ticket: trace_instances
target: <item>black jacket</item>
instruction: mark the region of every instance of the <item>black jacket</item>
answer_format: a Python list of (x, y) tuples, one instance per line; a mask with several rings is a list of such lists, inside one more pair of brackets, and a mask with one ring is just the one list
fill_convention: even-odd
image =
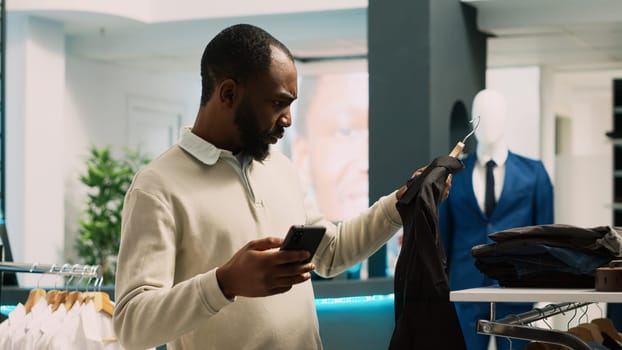
[(431, 349), (466, 349), (462, 333), (453, 304), (449, 300), (449, 289), (446, 268), (446, 259), (438, 233), (438, 206), (445, 188), (445, 181), (448, 175), (463, 169), (462, 163), (455, 158), (444, 156), (435, 159), (422, 174), (409, 181), (407, 190), (397, 204), (404, 228), (403, 244), (396, 264), (394, 285), (395, 293), (395, 327), (389, 348), (393, 350), (402, 349), (416, 349), (420, 350)]

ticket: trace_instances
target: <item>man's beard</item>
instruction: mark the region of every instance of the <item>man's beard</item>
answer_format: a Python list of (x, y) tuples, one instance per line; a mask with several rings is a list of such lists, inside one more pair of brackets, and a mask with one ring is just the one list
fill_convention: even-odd
[(272, 129), (264, 132), (260, 131), (257, 114), (253, 112), (252, 107), (245, 98), (241, 103), (235, 114), (235, 122), (239, 131), (242, 145), (242, 152), (250, 156), (257, 161), (264, 161), (269, 154), (270, 144), (267, 140), (271, 137), (275, 137), (283, 134), (283, 128)]

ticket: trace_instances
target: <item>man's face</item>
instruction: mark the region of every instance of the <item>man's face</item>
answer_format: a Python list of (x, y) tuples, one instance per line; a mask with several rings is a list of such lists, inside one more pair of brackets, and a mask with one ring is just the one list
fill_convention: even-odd
[(290, 105), (297, 97), (297, 73), (294, 63), (281, 51), (275, 48), (272, 55), (272, 63), (268, 72), (260, 75), (246, 84), (245, 92), (235, 112), (235, 122), (240, 133), (241, 150), (258, 161), (262, 161), (268, 156), (270, 144), (275, 144), (283, 136), (285, 128), (291, 126), (291, 116)]
[(280, 138), (284, 132), (283, 126), (275, 125), (266, 130), (260, 126), (260, 117), (258, 113), (255, 113), (249, 98), (245, 96), (235, 113), (235, 122), (240, 132), (240, 136), (243, 152), (254, 158), (256, 161), (263, 161), (269, 153), (269, 146), (272, 140)]

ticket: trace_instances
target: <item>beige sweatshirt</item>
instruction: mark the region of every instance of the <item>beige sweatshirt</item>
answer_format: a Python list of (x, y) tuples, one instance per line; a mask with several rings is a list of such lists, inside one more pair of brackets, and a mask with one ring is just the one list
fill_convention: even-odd
[(314, 258), (318, 274), (325, 276), (335, 275), (366, 258), (383, 245), (401, 226), (400, 216), (395, 207), (395, 194), (386, 195), (359, 217), (336, 226), (324, 219), (305, 196), (297, 172), (286, 157), (274, 150), (264, 162), (248, 161), (239, 162), (230, 152), (216, 148), (185, 129), (179, 144), (174, 146), (139, 172), (126, 196), (123, 213), (121, 246), (118, 258), (116, 284), (115, 331), (122, 345), (129, 349), (143, 349), (167, 343), (169, 350), (184, 349), (322, 349), (311, 281), (294, 286), (289, 292), (268, 297), (227, 299), (220, 291), (214, 271), (250, 240), (271, 236), (283, 237), (292, 224), (322, 225), (327, 227), (327, 233)]

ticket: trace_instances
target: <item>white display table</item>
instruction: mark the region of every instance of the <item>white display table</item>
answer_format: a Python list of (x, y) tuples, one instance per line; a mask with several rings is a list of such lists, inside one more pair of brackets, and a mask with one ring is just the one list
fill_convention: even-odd
[(622, 292), (600, 292), (593, 289), (555, 289), (521, 288), (488, 287), (481, 287), (450, 292), (450, 300), (454, 302), (554, 302), (595, 302), (622, 303)]
[[(622, 292), (601, 292), (594, 289), (551, 289), (529, 288), (481, 287), (450, 292), (450, 301), (455, 302), (487, 302), (491, 304), (491, 320), (478, 320), (476, 332), (483, 334), (543, 342), (562, 345), (572, 349), (585, 350), (591, 349), (587, 343), (572, 333), (528, 326), (531, 322), (585, 306), (591, 303), (603, 302), (608, 303), (622, 303)], [(552, 303), (543, 308), (539, 308), (519, 315), (511, 315), (499, 320), (495, 320), (495, 306), (496, 302), (545, 302)]]

